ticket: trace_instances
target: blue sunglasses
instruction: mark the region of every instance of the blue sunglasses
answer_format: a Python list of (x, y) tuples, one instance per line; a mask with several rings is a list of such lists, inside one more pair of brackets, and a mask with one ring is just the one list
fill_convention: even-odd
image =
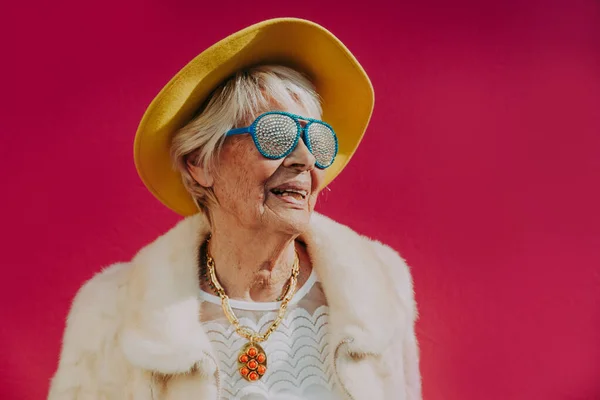
[[(281, 159), (290, 154), (296, 147), (301, 136), (316, 160), (315, 164), (319, 169), (324, 169), (332, 165), (338, 152), (338, 140), (333, 128), (328, 124), (319, 120), (303, 117), (283, 111), (271, 111), (259, 115), (251, 125), (247, 127), (232, 129), (227, 132), (226, 136), (250, 133), (259, 152), (268, 159)], [(306, 125), (302, 126), (300, 121), (307, 121)]]

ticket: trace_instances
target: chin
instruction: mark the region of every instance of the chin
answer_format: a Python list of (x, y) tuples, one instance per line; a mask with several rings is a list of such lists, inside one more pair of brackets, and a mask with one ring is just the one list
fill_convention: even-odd
[(278, 225), (274, 228), (279, 231), (291, 234), (300, 234), (306, 231), (310, 224), (312, 212), (304, 210), (285, 210), (285, 211), (277, 213), (274, 223)]
[(309, 227), (312, 214), (313, 205), (311, 199), (306, 199), (301, 201), (289, 199), (283, 200), (275, 196), (269, 196), (265, 204), (265, 208), (270, 216), (265, 219), (271, 230), (282, 232), (290, 234), (299, 234), (304, 232)]

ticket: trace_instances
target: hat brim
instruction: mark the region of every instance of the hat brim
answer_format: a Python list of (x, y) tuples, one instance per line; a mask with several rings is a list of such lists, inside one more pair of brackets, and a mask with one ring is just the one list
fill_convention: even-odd
[(170, 156), (170, 145), (173, 134), (190, 120), (215, 88), (238, 70), (260, 64), (279, 64), (286, 65), (306, 74), (315, 85), (323, 104), (323, 120), (332, 125), (338, 135), (339, 151), (335, 161), (326, 171), (325, 185), (329, 184), (345, 167), (361, 141), (372, 114), (374, 99), (373, 88), (367, 75), (359, 63), (342, 42), (324, 28), (310, 21), (293, 18), (278, 18), (261, 22), (230, 35), (199, 54), (175, 75), (151, 102), (139, 124), (134, 143), (134, 160), (140, 178), (153, 195), (171, 210), (183, 216), (195, 214), (199, 211), (183, 184), (179, 172), (173, 168)]

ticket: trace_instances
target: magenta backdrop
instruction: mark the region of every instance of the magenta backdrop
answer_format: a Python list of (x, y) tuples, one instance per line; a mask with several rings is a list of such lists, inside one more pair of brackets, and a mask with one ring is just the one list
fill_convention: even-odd
[(58, 3), (36, 0), (4, 5), (0, 25), (2, 38), (1, 171), (3, 224), (0, 293), (0, 399), (43, 399), (56, 364), (66, 313), (78, 286), (102, 266), (131, 257), (137, 249), (174, 224), (179, 218), (156, 202), (138, 180), (132, 161), (132, 138), (146, 105), (171, 76), (202, 49), (239, 28), (267, 17), (298, 15), (326, 25), (353, 50), (372, 78), (376, 91), (376, 109), (365, 140), (351, 163), (322, 199), (318, 210), (401, 251), (412, 267), (421, 315), (417, 328), (421, 349), (425, 400), (600, 400), (600, 3), (596, 1), (465, 1), (385, 2), (378, 0), (338, 3), (313, 0), (291, 4), (281, 1), (206, 2), (185, 0), (88, 2), (71, 0)]

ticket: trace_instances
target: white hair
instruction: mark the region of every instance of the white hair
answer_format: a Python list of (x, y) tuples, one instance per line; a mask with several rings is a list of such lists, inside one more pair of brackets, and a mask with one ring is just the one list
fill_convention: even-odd
[(239, 71), (216, 88), (195, 117), (175, 133), (171, 145), (171, 157), (175, 167), (180, 172), (184, 185), (200, 209), (210, 218), (209, 207), (217, 202), (212, 189), (201, 186), (189, 172), (187, 164), (200, 165), (214, 172), (215, 162), (226, 136), (227, 131), (235, 127), (247, 126), (261, 113), (266, 111), (275, 103), (283, 107), (303, 106), (308, 113), (307, 117), (320, 119), (322, 114), (321, 102), (312, 82), (302, 74), (288, 67), (277, 65), (263, 65)]

